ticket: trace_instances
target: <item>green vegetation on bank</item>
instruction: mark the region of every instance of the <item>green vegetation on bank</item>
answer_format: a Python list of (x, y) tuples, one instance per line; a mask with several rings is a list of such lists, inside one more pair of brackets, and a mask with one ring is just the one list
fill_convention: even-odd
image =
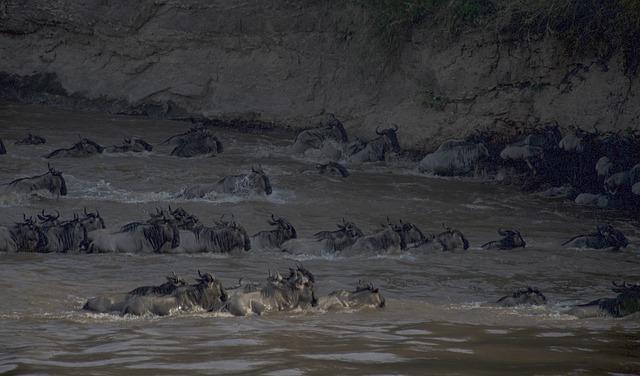
[(354, 0), (359, 4), (372, 10), (375, 24), (381, 38), (389, 48), (396, 49), (410, 36), (414, 27), (427, 23), (442, 26), (454, 36), (465, 30), (482, 27), (497, 31), (500, 38), (525, 42), (551, 36), (561, 41), (568, 55), (575, 57), (596, 57), (605, 62), (618, 52), (623, 53), (626, 73), (636, 75), (640, 62), (640, 0)]

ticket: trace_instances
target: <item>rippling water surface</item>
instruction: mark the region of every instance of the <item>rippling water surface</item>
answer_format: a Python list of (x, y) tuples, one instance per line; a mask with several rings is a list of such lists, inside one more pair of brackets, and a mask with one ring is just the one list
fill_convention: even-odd
[[(285, 148), (291, 141), (275, 134), (245, 134), (221, 129), (216, 131), (225, 146), (225, 153), (209, 158), (182, 159), (168, 156), (169, 147), (157, 147), (150, 153), (96, 156), (84, 159), (60, 159), (51, 161), (66, 177), (70, 195), (59, 199), (0, 197), (0, 225), (6, 225), (44, 209), (60, 211), (66, 218), (84, 207), (99, 209), (109, 228), (146, 217), (148, 212), (169, 204), (182, 206), (206, 223), (231, 214), (252, 233), (269, 228), (266, 222), (271, 212), (286, 217), (295, 225), (300, 238), (333, 228), (343, 217), (354, 220), (368, 234), (388, 217), (410, 221), (431, 233), (441, 230), (443, 222), (464, 232), (473, 246), (466, 252), (413, 251), (402, 254), (338, 257), (251, 251), (243, 255), (0, 254), (0, 373), (15, 374), (90, 375), (116, 374), (139, 375), (171, 374), (356, 375), (400, 375), (411, 374), (472, 375), (640, 374), (640, 317), (580, 320), (563, 313), (572, 304), (610, 295), (610, 280), (638, 280), (640, 276), (638, 225), (611, 212), (579, 208), (561, 201), (547, 201), (487, 182), (419, 176), (406, 164), (374, 164), (352, 168), (352, 175), (345, 180), (314, 174), (312, 161), (290, 157)], [(388, 300), (386, 309), (335, 313), (285, 313), (239, 318), (207, 313), (179, 314), (163, 318), (87, 314), (79, 310), (87, 298), (103, 292), (124, 292), (141, 285), (161, 283), (170, 270), (192, 279), (198, 269), (215, 273), (227, 285), (235, 284), (239, 277), (260, 282), (269, 270), (284, 269), (300, 261), (315, 274), (320, 295), (340, 288), (351, 289), (359, 279), (374, 281)], [(81, 135), (104, 145), (119, 144), (124, 136), (138, 135), (155, 145), (169, 136), (188, 129), (185, 123), (59, 111), (37, 107), (2, 104), (0, 108), (0, 134), (9, 152), (0, 158), (0, 182), (45, 172), (47, 161), (41, 157), (55, 148), (71, 146)], [(259, 163), (271, 178), (275, 193), (267, 198), (210, 197), (199, 201), (175, 201), (170, 196), (189, 184), (213, 182), (227, 174), (244, 173)], [(558, 245), (573, 235), (590, 231), (598, 221), (611, 221), (627, 234), (632, 244), (623, 252), (565, 250)], [(538, 286), (551, 303), (545, 308), (497, 308), (487, 305), (513, 290), (526, 285)], [(481, 251), (478, 245), (497, 238), (497, 227), (518, 227), (527, 241), (527, 248), (514, 251)], [(41, 146), (13, 146), (14, 139), (28, 132), (44, 135), (49, 142)]]

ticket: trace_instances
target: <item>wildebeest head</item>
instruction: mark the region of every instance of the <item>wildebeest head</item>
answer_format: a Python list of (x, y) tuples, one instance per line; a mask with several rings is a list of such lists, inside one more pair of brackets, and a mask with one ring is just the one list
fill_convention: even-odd
[(147, 151), (149, 152), (153, 150), (153, 147), (143, 139), (136, 137), (132, 138), (125, 138), (123, 143), (132, 146), (132, 150), (137, 152), (142, 151)]
[(617, 293), (622, 293), (626, 291), (632, 290), (636, 290), (640, 293), (640, 283), (636, 283), (634, 284), (623, 281), (622, 283), (618, 283), (614, 281), (612, 281), (613, 286), (611, 290)]
[(401, 150), (399, 142), (397, 136), (398, 126), (394, 124), (394, 127), (380, 130), (376, 127), (376, 134), (383, 137), (386, 143), (392, 151), (397, 153)]
[(612, 226), (608, 224), (601, 224), (597, 226), (597, 232), (605, 239), (609, 246), (615, 247), (615, 249), (624, 248), (629, 244), (627, 239), (622, 232), (616, 229)]
[(169, 213), (175, 221), (179, 229), (192, 230), (201, 222), (199, 220), (196, 216), (189, 213), (181, 207), (173, 209), (169, 205)]
[(438, 241), (444, 250), (451, 250), (462, 247), (465, 250), (469, 248), (469, 243), (465, 236), (462, 233), (462, 232), (456, 229), (453, 229), (443, 224), (445, 231), (441, 233), (436, 237)]
[(527, 287), (522, 289), (517, 290), (510, 295), (505, 296), (499, 299), (497, 302), (499, 304), (506, 307), (510, 307), (520, 305), (546, 305), (547, 300), (543, 293), (539, 289), (530, 287)]
[(391, 223), (387, 217), (388, 225), (400, 236), (401, 240), (401, 248), (405, 249), (408, 248), (414, 248), (418, 247), (423, 244), (428, 240), (419, 228), (412, 223), (404, 222), (401, 219), (398, 224)]
[(512, 229), (499, 229), (498, 234), (504, 237), (502, 240), (506, 245), (512, 247), (510, 248), (525, 247), (526, 243), (518, 230)]
[(79, 143), (75, 144), (73, 148), (81, 150), (84, 150), (91, 154), (100, 153), (104, 152), (104, 147), (103, 147), (95, 142), (87, 138), (82, 138)]
[(37, 217), (40, 222), (41, 226), (50, 226), (57, 225), (60, 214), (57, 210), (55, 215), (45, 213), (45, 212), (44, 208), (41, 212), (41, 214), (37, 214)]
[(198, 274), (199, 278), (196, 279), (198, 286), (203, 292), (203, 296), (200, 303), (206, 303), (201, 307), (207, 310), (211, 310), (215, 308), (216, 303), (219, 301), (223, 302), (228, 299), (228, 295), (221, 282), (209, 273), (202, 273), (198, 269)]
[(19, 222), (14, 225), (11, 230), (15, 235), (15, 239), (18, 250), (25, 251), (32, 251), (40, 249), (40, 244), (43, 240), (43, 235), (41, 230), (34, 222), (32, 218), (28, 218), (23, 213), (23, 222)]
[(80, 218), (80, 222), (87, 228), (87, 231), (91, 231), (99, 229), (103, 229), (106, 228), (105, 223), (98, 210), (92, 213), (87, 211), (86, 206), (83, 210), (84, 217)]
[(318, 302), (318, 299), (315, 293), (314, 282), (315, 284), (315, 278), (311, 272), (301, 266), (297, 266), (297, 268), (290, 268), (290, 276), (285, 280), (285, 284), (297, 295), (298, 306), (303, 308), (309, 305), (313, 307), (317, 306)]
[(283, 234), (283, 239), (292, 239), (297, 238), (297, 234), (295, 229), (292, 224), (285, 219), (281, 217), (275, 217), (274, 214), (271, 214), (271, 219), (267, 222), (273, 226), (277, 226), (279, 231)]
[(270, 195), (272, 192), (272, 187), (269, 178), (266, 174), (262, 168), (256, 167), (252, 167), (250, 177), (252, 180), (257, 181), (259, 187), (260, 187), (264, 190), (265, 194)]
[(351, 295), (350, 299), (359, 305), (378, 307), (383, 308), (386, 304), (386, 300), (379, 291), (378, 287), (375, 287), (373, 283), (365, 283), (361, 280), (359, 280), (355, 290)]
[(47, 181), (47, 188), (49, 192), (53, 194), (57, 194), (63, 196), (67, 195), (67, 188), (65, 180), (63, 177), (61, 172), (56, 170), (48, 164), (48, 173), (44, 175), (44, 176)]
[(364, 234), (360, 228), (353, 222), (346, 222), (344, 218), (343, 217), (342, 224), (337, 224), (338, 229), (342, 231), (349, 237), (353, 239), (356, 239), (363, 236)]

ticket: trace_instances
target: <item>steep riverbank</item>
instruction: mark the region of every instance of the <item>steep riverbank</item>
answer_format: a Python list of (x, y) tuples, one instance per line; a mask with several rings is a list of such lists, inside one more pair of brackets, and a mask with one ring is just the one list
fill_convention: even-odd
[[(623, 51), (614, 51), (605, 59), (587, 54), (570, 55), (552, 33), (535, 36), (495, 29), (496, 23), (476, 21), (454, 33), (434, 14), (406, 29), (390, 42), (380, 31), (378, 10), (361, 2), (306, 1), (242, 1), (231, 6), (223, 0), (203, 1), (147, 0), (133, 3), (126, 1), (61, 2), (4, 0), (0, 4), (0, 98), (57, 105), (75, 109), (87, 109), (170, 118), (208, 117), (243, 125), (278, 126), (300, 128), (315, 123), (327, 113), (336, 113), (353, 135), (369, 138), (376, 126), (395, 123), (401, 126), (400, 141), (404, 147), (431, 150), (446, 138), (470, 134), (475, 129), (510, 127), (558, 122), (561, 127), (580, 126), (586, 129), (615, 130), (636, 126), (640, 113), (637, 78), (628, 74)], [(486, 18), (507, 17), (500, 8)]]

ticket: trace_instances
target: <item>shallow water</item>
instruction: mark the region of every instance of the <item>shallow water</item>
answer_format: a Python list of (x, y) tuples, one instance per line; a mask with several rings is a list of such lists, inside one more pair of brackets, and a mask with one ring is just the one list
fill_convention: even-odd
[[(99, 209), (109, 228), (146, 217), (155, 207), (182, 206), (206, 223), (231, 213), (251, 233), (270, 228), (266, 222), (271, 212), (288, 218), (302, 238), (334, 227), (343, 217), (354, 220), (368, 234), (389, 217), (415, 223), (424, 231), (439, 232), (444, 222), (463, 231), (473, 247), (465, 252), (414, 251), (402, 254), (344, 257), (300, 255), (253, 251), (240, 255), (150, 255), (0, 254), (0, 373), (73, 375), (227, 374), (299, 375), (332, 374), (443, 374), (447, 375), (530, 374), (640, 374), (640, 317), (581, 319), (562, 313), (572, 304), (610, 295), (610, 280), (638, 280), (640, 273), (638, 225), (613, 212), (580, 208), (561, 201), (548, 201), (488, 182), (426, 177), (398, 165), (374, 164), (352, 168), (352, 174), (347, 180), (314, 174), (312, 161), (290, 157), (285, 150), (290, 141), (276, 134), (256, 135), (216, 129), (226, 152), (211, 158), (182, 159), (168, 156), (170, 147), (158, 147), (151, 153), (99, 156), (83, 159), (57, 159), (50, 162), (65, 175), (70, 195), (59, 199), (0, 197), (0, 226), (45, 209), (60, 211), (65, 218), (84, 207)], [(86, 299), (99, 293), (127, 291), (141, 285), (161, 283), (170, 271), (193, 279), (197, 269), (212, 272), (230, 286), (241, 277), (260, 282), (269, 270), (285, 269), (300, 261), (315, 274), (320, 295), (340, 288), (351, 289), (359, 279), (374, 281), (388, 300), (386, 309), (336, 313), (283, 313), (240, 318), (204, 313), (142, 318), (90, 314), (79, 311)], [(185, 123), (85, 113), (74, 113), (31, 106), (0, 104), (0, 134), (10, 154), (0, 157), (0, 182), (45, 172), (47, 161), (41, 157), (55, 148), (71, 146), (81, 135), (104, 145), (118, 144), (124, 136), (139, 135), (154, 145), (188, 127)], [(212, 197), (196, 201), (171, 200), (171, 195), (189, 184), (212, 182), (225, 175), (246, 172), (254, 165), (262, 165), (270, 177), (275, 192), (267, 198)], [(627, 234), (632, 244), (623, 252), (565, 250), (558, 245), (575, 234), (590, 231), (598, 221), (610, 221)], [(494, 308), (487, 304), (525, 285), (538, 286), (551, 303), (545, 308)], [(527, 241), (527, 248), (514, 251), (482, 251), (477, 248), (484, 242), (497, 239), (497, 227), (518, 227)], [(46, 146), (13, 146), (13, 140), (29, 131), (47, 137)]]

